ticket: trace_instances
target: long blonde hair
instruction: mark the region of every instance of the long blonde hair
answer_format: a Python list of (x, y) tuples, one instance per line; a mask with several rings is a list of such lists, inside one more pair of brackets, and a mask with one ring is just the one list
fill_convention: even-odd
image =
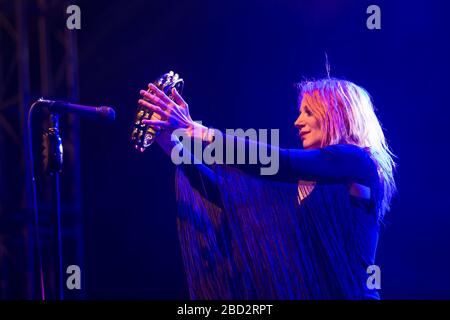
[(390, 208), (391, 199), (397, 190), (393, 174), (396, 164), (393, 159), (394, 155), (391, 151), (386, 141), (382, 127), (375, 113), (375, 109), (369, 94), (365, 89), (349, 81), (332, 78), (327, 78), (313, 81), (304, 81), (298, 85), (300, 103), (304, 97), (313, 115), (319, 120), (323, 133), (322, 147), (335, 144), (344, 143), (356, 145), (367, 151), (377, 166), (382, 194), (381, 202), (379, 208), (379, 220), (382, 221), (385, 214)]

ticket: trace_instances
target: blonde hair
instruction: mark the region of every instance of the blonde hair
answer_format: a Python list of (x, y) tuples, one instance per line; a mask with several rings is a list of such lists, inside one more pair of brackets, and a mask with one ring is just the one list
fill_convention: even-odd
[(379, 220), (382, 221), (385, 214), (390, 208), (391, 199), (397, 191), (393, 175), (396, 165), (393, 159), (394, 155), (391, 151), (386, 141), (382, 127), (375, 113), (375, 109), (369, 94), (365, 89), (349, 81), (332, 78), (326, 78), (321, 80), (305, 81), (299, 84), (299, 103), (304, 99), (314, 116), (319, 120), (321, 128), (324, 133), (321, 145), (322, 147), (335, 144), (344, 143), (356, 145), (367, 151), (377, 166), (382, 195), (379, 206)]

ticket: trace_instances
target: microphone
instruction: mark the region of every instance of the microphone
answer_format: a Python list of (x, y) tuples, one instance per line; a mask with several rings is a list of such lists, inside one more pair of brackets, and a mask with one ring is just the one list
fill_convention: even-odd
[(64, 113), (72, 113), (92, 118), (104, 119), (112, 121), (115, 120), (115, 111), (112, 107), (102, 106), (98, 107), (90, 106), (78, 105), (63, 101), (59, 101), (47, 100), (40, 98), (37, 102), (47, 106), (50, 112), (55, 113), (63, 114)]

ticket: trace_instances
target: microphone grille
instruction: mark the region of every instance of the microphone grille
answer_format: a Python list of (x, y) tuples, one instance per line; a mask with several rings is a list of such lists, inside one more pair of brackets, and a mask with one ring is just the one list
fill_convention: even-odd
[(102, 118), (104, 118), (111, 121), (115, 120), (115, 111), (113, 108), (105, 106), (102, 106), (98, 108), (100, 114)]

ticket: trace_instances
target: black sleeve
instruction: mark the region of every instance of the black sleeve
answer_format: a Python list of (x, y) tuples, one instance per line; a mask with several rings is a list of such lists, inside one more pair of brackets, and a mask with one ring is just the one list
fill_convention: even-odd
[[(264, 166), (259, 163), (255, 165), (248, 164), (248, 161), (245, 165), (231, 164), (250, 174), (273, 180), (289, 182), (294, 182), (301, 180), (331, 183), (354, 182), (360, 183), (366, 185), (371, 185), (376, 174), (376, 168), (374, 163), (367, 152), (355, 145), (345, 144), (341, 144), (333, 145), (318, 149), (307, 150), (299, 149), (284, 149), (262, 144), (251, 140), (245, 139), (245, 147), (247, 151), (252, 144), (257, 144), (258, 148), (262, 146), (264, 147), (271, 148), (271, 152), (279, 152), (279, 168), (276, 174), (272, 175), (261, 175), (260, 169)], [(236, 154), (237, 140), (241, 139), (241, 144), (243, 138), (239, 138), (225, 135), (225, 139), (234, 139), (234, 154)]]
[[(216, 130), (216, 134), (222, 134), (223, 139), (224, 145), (232, 145), (234, 160), (232, 163), (226, 163), (247, 173), (261, 178), (286, 182), (296, 182), (300, 180), (312, 181), (330, 183), (335, 183), (356, 182), (370, 187), (377, 177), (376, 167), (368, 153), (358, 146), (349, 144), (341, 144), (333, 145), (322, 148), (309, 150), (299, 149), (285, 149), (265, 144), (252, 140), (235, 136), (223, 134)], [(274, 175), (261, 175), (261, 169), (268, 166), (260, 163), (259, 158), (256, 164), (250, 164), (249, 157), (249, 150), (256, 147), (259, 155), (259, 148), (267, 148), (268, 152), (271, 158), (273, 152), (278, 152), (278, 167)], [(188, 172), (196, 167), (197, 171), (211, 183), (216, 183), (214, 174), (210, 167), (201, 163), (200, 165), (188, 165), (184, 171)], [(245, 164), (237, 164), (237, 155), (239, 151), (238, 145), (244, 145), (245, 151)], [(227, 159), (227, 149), (223, 147), (224, 159)]]
[(374, 163), (367, 152), (358, 146), (347, 144), (330, 145), (324, 148), (309, 150), (304, 150), (286, 149), (282, 151), (283, 157), (287, 157), (287, 172), (300, 179), (322, 182), (355, 182), (370, 186), (376, 172), (376, 168)]

